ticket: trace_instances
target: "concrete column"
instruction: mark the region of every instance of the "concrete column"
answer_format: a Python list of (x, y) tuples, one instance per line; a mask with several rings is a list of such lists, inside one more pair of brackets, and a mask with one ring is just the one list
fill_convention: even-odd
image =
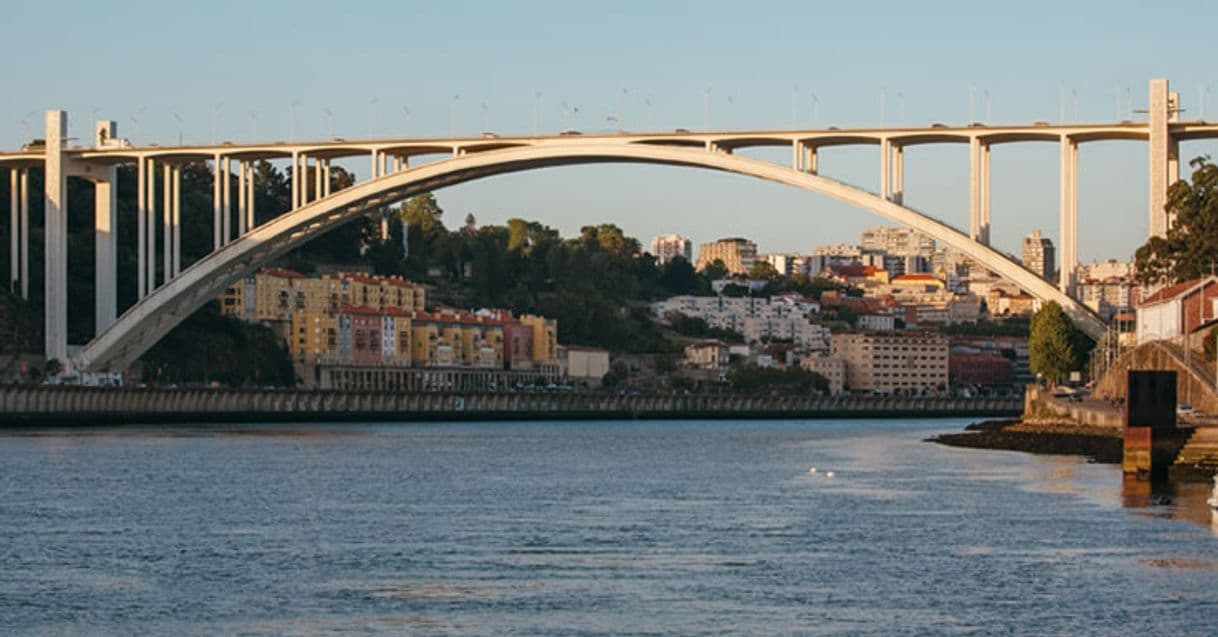
[(314, 188), (313, 188), (315, 200), (324, 197), (322, 193), (322, 164), (325, 160), (319, 158), (314, 161), (313, 172)]
[(818, 174), (818, 147), (811, 145), (807, 145), (807, 159), (805, 168), (808, 173), (813, 174)]
[(324, 162), (322, 184), (323, 196), (329, 196), (331, 192), (331, 187), (330, 180), (331, 182), (330, 167), (330, 159), (325, 159)]
[(378, 163), (379, 151), (375, 150), (371, 150), (370, 161), (371, 162), (370, 169), (370, 179), (374, 179), (379, 176), (378, 171)]
[(137, 161), (137, 299), (141, 299), (147, 295), (146, 263), (147, 259), (147, 241), (146, 237), (148, 232), (147, 223), (147, 178), (146, 171), (147, 167), (146, 160), (140, 156)]
[(804, 170), (803, 163), (802, 146), (799, 140), (792, 140), (792, 169), (798, 171)]
[(181, 243), (181, 194), (180, 190), (181, 182), (181, 166), (176, 164), (173, 168), (173, 181), (172, 250), (173, 255), (172, 264), (172, 276), (176, 276), (180, 273), (182, 260), (180, 251)]
[(44, 307), (45, 355), (47, 359), (57, 359), (67, 367), (68, 363), (67, 348), (67, 216), (68, 212), (67, 189), (67, 176), (64, 153), (65, 140), (68, 134), (68, 117), (66, 112), (59, 110), (47, 110), (45, 120), (44, 230), (45, 241), (44, 264)]
[(222, 243), (227, 245), (232, 239), (232, 231), (231, 178), (231, 167), (232, 159), (228, 157), (223, 158), (222, 179)]
[(990, 246), (990, 229), (991, 225), (990, 210), (991, 201), (990, 186), (990, 166), (991, 146), (983, 143), (980, 148), (980, 191), (979, 195), (980, 233), (981, 243)]
[(221, 166), (222, 160), (220, 155), (216, 154), (213, 159), (213, 250), (219, 250), (223, 244), (221, 230), (222, 177)]
[(899, 144), (893, 144), (892, 171), (893, 178), (892, 195), (892, 201), (899, 204), (903, 204), (903, 191), (904, 181), (903, 172), (904, 158), (903, 146)]
[(881, 198), (887, 201), (891, 200), (892, 184), (892, 173), (891, 169), (892, 147), (890, 140), (887, 138), (882, 138), (880, 143), (881, 165), (880, 171), (881, 175), (880, 184), (880, 192)]
[(113, 323), (117, 314), (116, 286), (117, 276), (116, 258), (117, 252), (117, 199), (116, 195), (117, 181), (117, 168), (112, 165), (103, 170), (103, 178), (95, 182), (95, 330), (98, 335)]
[(402, 156), (394, 156), (394, 172), (402, 172), (404, 164)]
[(969, 184), (970, 188), (970, 231), (969, 236), (975, 241), (980, 241), (982, 227), (980, 207), (980, 140), (975, 136), (970, 138), (969, 152), (970, 170)]
[(1059, 289), (1068, 294), (1073, 294), (1075, 273), (1077, 262), (1077, 143), (1069, 137), (1063, 135), (1060, 144), (1060, 206)]
[(21, 222), (21, 298), (29, 298), (29, 168), (21, 168), (21, 175)]
[(19, 168), (13, 168), (9, 169), (10, 177), (10, 290), (15, 291), (20, 280), (20, 251), (21, 247), (20, 240), (19, 207)]
[(238, 164), (238, 169), (236, 169), (236, 235), (240, 236), (245, 234), (245, 230), (250, 224), (246, 218), (250, 212), (250, 206), (248, 206), (248, 195), (250, 195), (250, 189), (246, 188), (245, 181), (250, 170), (250, 163), (242, 159)]
[(162, 283), (168, 283), (172, 275), (173, 256), (172, 251), (173, 240), (172, 236), (173, 228), (173, 174), (174, 166), (166, 161), (162, 169), (162, 272), (161, 279)]
[(1168, 80), (1160, 78), (1149, 80), (1149, 122), (1148, 126), (1149, 140), (1149, 182), (1148, 186), (1149, 204), (1149, 236), (1165, 236), (1169, 225), (1165, 208), (1167, 200), (1166, 191), (1171, 184), (1170, 163), (1172, 141), (1168, 126), (1172, 113), (1169, 101)]
[(299, 187), (300, 182), (299, 169), (299, 153), (293, 152), (291, 159), (291, 185), (292, 191), (291, 204), (292, 210), (300, 206)]
[(246, 196), (247, 202), (247, 225), (244, 232), (250, 232), (256, 225), (256, 213), (255, 196), (256, 192), (255, 181), (255, 164), (252, 159), (249, 163), (249, 167), (246, 186), (247, 190)]
[(148, 159), (147, 177), (146, 181), (148, 189), (146, 203), (147, 232), (146, 239), (147, 243), (146, 278), (146, 291), (150, 295), (156, 287), (156, 220), (157, 216), (156, 203), (156, 161)]

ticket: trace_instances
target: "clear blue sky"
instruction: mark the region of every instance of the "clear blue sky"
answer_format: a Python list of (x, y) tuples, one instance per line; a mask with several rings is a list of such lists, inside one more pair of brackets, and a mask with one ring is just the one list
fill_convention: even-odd
[[(6, 53), (4, 98), (0, 102), (0, 147), (18, 147), (27, 117), (36, 131), (44, 108), (65, 108), (78, 127), (97, 116), (117, 119), (123, 136), (134, 137), (132, 116), (142, 107), (143, 141), (173, 142), (179, 134), (174, 112), (182, 116), (186, 141), (209, 141), (212, 109), (218, 103), (220, 138), (238, 140), (288, 138), (290, 105), (297, 100), (297, 137), (324, 137), (329, 108), (334, 136), (354, 137), (382, 134), (447, 135), (453, 95), (458, 95), (456, 131), (472, 135), (487, 127), (502, 134), (531, 132), (535, 94), (541, 93), (541, 128), (553, 132), (563, 127), (563, 103), (580, 109), (569, 125), (584, 131), (612, 128), (624, 87), (626, 128), (647, 128), (651, 100), (655, 128), (701, 127), (704, 91), (710, 87), (713, 127), (784, 127), (790, 124), (793, 91), (800, 125), (811, 125), (816, 94), (820, 124), (846, 127), (878, 124), (882, 89), (886, 93), (886, 122), (911, 124), (966, 122), (971, 85), (977, 92), (977, 119), (1001, 123), (1059, 119), (1062, 83), (1067, 87), (1067, 116), (1086, 121), (1112, 121), (1127, 88), (1134, 108), (1145, 105), (1146, 82), (1152, 76), (1168, 76), (1194, 118), (1206, 83), (1216, 84), (1206, 106), (1208, 119), (1218, 119), (1218, 75), (1213, 64), (1216, 6), (1133, 2), (454, 2), (213, 2), (23, 3), (6, 6), (0, 32)], [(728, 235), (752, 236), (764, 251), (806, 251), (822, 243), (852, 241), (875, 219), (825, 198), (773, 184), (690, 169), (585, 165), (495, 178), (438, 192), (452, 226), (471, 211), (484, 223), (519, 216), (541, 220), (570, 234), (589, 222), (614, 221), (644, 241), (657, 232), (683, 232), (698, 242)], [(1139, 142), (1084, 145), (1080, 165), (1081, 256), (1085, 260), (1127, 256), (1144, 238), (1146, 226), (1146, 150)], [(993, 228), (998, 247), (1015, 251), (1022, 234), (1038, 227), (1057, 240), (1057, 148), (1049, 144), (998, 146), (993, 155)], [(961, 146), (919, 147), (907, 151), (907, 204), (967, 226), (967, 152)], [(879, 185), (877, 149), (827, 149), (822, 157), (822, 173), (873, 189)], [(1188, 143), (1185, 156), (1218, 152), (1218, 143)], [(789, 151), (756, 154), (788, 162)]]

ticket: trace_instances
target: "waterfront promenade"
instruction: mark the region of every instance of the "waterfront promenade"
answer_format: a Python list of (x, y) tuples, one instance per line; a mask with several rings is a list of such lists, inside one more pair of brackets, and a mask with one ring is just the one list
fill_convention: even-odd
[(303, 390), (162, 389), (35, 386), (0, 386), (0, 423), (11, 426), (218, 422), (258, 422), (403, 421), (528, 419), (713, 418), (1011, 416), (1021, 413), (1024, 405), (1020, 399), (977, 399), (852, 396), (831, 397), (811, 396), (799, 397), (692, 394), (671, 396), (605, 393), (430, 393), (350, 392)]

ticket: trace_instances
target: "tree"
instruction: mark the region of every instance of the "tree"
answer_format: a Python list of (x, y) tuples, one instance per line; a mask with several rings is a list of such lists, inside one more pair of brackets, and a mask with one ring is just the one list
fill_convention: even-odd
[(697, 290), (699, 282), (697, 274), (691, 264), (683, 257), (677, 256), (663, 265), (660, 272), (659, 281), (665, 290), (674, 295), (690, 294)]
[(754, 262), (749, 271), (749, 277), (755, 279), (764, 279), (769, 280), (777, 278), (779, 274), (772, 264), (768, 261), (758, 259)]
[(1067, 372), (1074, 368), (1075, 356), (1071, 342), (1071, 325), (1060, 305), (1051, 301), (1043, 306), (1032, 318), (1028, 346), (1031, 371), (1054, 383), (1060, 382)]
[(711, 280), (715, 280), (727, 278), (731, 273), (724, 262), (720, 259), (716, 259), (705, 266), (701, 271), (702, 275)]
[(1191, 183), (1182, 180), (1170, 185), (1167, 195), (1166, 211), (1172, 220), (1165, 236), (1151, 238), (1136, 251), (1135, 262), (1138, 280), (1144, 284), (1158, 284), (1191, 280), (1211, 273), (1218, 260), (1218, 167), (1209, 162), (1208, 155), (1191, 160), (1190, 164), (1194, 169)]

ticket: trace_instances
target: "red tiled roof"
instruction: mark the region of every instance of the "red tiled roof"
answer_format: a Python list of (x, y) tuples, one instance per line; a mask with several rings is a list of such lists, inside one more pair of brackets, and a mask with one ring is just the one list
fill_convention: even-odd
[(308, 278), (303, 274), (293, 270), (281, 268), (275, 268), (264, 268), (260, 270), (261, 274), (283, 278)]
[(1180, 283), (1162, 288), (1151, 295), (1142, 299), (1141, 304), (1146, 305), (1160, 302), (1172, 299), (1183, 294), (1204, 283), (1208, 285), (1209, 283), (1218, 281), (1215, 277), (1210, 276)]

